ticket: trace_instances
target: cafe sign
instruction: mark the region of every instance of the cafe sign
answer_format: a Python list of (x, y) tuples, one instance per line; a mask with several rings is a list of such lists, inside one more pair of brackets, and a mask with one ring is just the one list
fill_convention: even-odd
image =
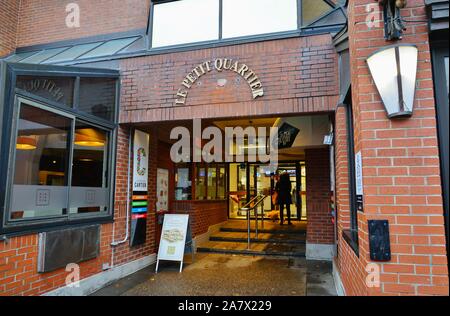
[(264, 90), (260, 80), (253, 70), (249, 68), (249, 66), (236, 60), (225, 58), (218, 58), (212, 61), (206, 61), (198, 65), (188, 73), (181, 83), (181, 88), (178, 89), (175, 101), (175, 105), (185, 105), (190, 88), (204, 75), (214, 70), (219, 72), (226, 71), (232, 71), (236, 73), (246, 80), (251, 90), (253, 99), (264, 96)]

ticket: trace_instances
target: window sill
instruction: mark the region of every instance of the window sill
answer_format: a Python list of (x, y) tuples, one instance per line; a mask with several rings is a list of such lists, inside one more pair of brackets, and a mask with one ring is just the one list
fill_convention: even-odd
[(343, 230), (342, 232), (342, 236), (343, 238), (355, 253), (359, 258), (359, 247), (357, 237), (357, 233), (350, 230)]
[(102, 218), (87, 218), (78, 220), (71, 223), (44, 224), (36, 224), (25, 227), (3, 227), (3, 232), (0, 232), (0, 243), (3, 242), (8, 243), (8, 239), (18, 237), (33, 235), (45, 232), (68, 229), (69, 228), (82, 227), (88, 225), (113, 223), (114, 221), (113, 216), (109, 215)]

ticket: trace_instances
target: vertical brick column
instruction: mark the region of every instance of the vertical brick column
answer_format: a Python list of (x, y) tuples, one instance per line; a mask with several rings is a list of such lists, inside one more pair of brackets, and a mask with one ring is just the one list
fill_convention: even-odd
[(17, 36), (18, 21), (20, 1), (18, 0), (0, 0), (0, 57), (5, 56), (13, 52), (16, 48)]
[[(328, 253), (331, 254), (331, 250), (328, 245), (333, 245), (334, 241), (334, 229), (332, 221), (330, 206), (330, 171), (329, 148), (319, 148), (315, 149), (309, 149), (305, 150), (306, 171), (307, 213), (308, 220), (307, 227), (307, 257), (311, 256), (317, 259), (312, 253), (317, 253), (313, 249), (311, 255), (308, 255), (312, 246), (318, 249), (322, 247), (315, 245), (325, 245), (324, 247), (328, 247)], [(332, 259), (330, 254), (327, 258)], [(321, 252), (322, 250), (316, 250)], [(320, 259), (326, 259), (324, 257)]]
[[(407, 119), (388, 119), (381, 100), (366, 64), (367, 56), (377, 50), (393, 43), (384, 41), (383, 23), (370, 29), (365, 22), (367, 17), (366, 9), (368, 4), (373, 4), (373, 0), (355, 0), (349, 2), (349, 39), (352, 81), (352, 94), (355, 132), (355, 152), (361, 151), (363, 160), (364, 213), (358, 213), (359, 233), (359, 258), (355, 255), (340, 235), (338, 264), (347, 294), (356, 295), (448, 295), (448, 277), (440, 171), (436, 124), (436, 119), (431, 60), (424, 0), (408, 1), (407, 7), (401, 11), (403, 16), (416, 22), (407, 24), (408, 29), (400, 43), (405, 44), (415, 44), (419, 50), (419, 59), (414, 110), (414, 115)], [(370, 262), (367, 228), (368, 219), (382, 219), (389, 220), (392, 261), (384, 263), (377, 263), (381, 276), (381, 286), (369, 288), (365, 285), (366, 267)]]

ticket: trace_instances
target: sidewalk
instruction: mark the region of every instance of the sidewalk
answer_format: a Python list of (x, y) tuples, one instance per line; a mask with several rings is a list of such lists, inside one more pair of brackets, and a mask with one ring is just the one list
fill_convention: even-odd
[(179, 264), (174, 262), (161, 262), (158, 275), (154, 273), (155, 265), (151, 266), (112, 284), (96, 292), (93, 296), (246, 296), (294, 296), (317, 295), (336, 295), (334, 284), (331, 274), (331, 265), (325, 262), (307, 261), (303, 258), (273, 258), (231, 255), (207, 254), (197, 254), (192, 264), (190, 255), (186, 256), (185, 266), (182, 273), (178, 272)]

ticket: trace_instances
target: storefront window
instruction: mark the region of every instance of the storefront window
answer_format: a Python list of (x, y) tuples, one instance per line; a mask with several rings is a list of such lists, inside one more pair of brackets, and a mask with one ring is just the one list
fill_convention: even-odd
[(75, 128), (72, 174), (72, 187), (70, 193), (70, 213), (89, 213), (94, 212), (107, 211), (108, 199), (108, 176), (107, 172), (108, 152), (108, 132), (77, 120)]
[(175, 181), (176, 185), (175, 192), (175, 199), (180, 201), (183, 200), (191, 200), (192, 198), (192, 184), (191, 179), (190, 168), (188, 167), (178, 167), (175, 176), (176, 177)]
[[(8, 70), (7, 90), (11, 91), (11, 98), (6, 98), (5, 107), (0, 108), (0, 114), (4, 119), (4, 140), (0, 144), (2, 155), (0, 167), (0, 208), (5, 211), (0, 213), (0, 234), (17, 234), (45, 230), (51, 227), (98, 222), (112, 219), (112, 184), (114, 180), (114, 130), (116, 126), (116, 95), (119, 73), (115, 71), (105, 70), (98, 72), (88, 69), (75, 69), (71, 67), (58, 67), (60, 75), (54, 76), (54, 67), (49, 72), (46, 66), (33, 68), (21, 67), (11, 64)], [(99, 103), (104, 107), (98, 110)], [(106, 77), (99, 77), (106, 72)]]
[(208, 183), (207, 199), (210, 200), (215, 200), (217, 197), (217, 169), (215, 168), (208, 168), (208, 179), (207, 183)]
[(224, 200), (226, 197), (226, 168), (223, 166), (222, 166), (218, 168), (218, 173), (217, 192), (217, 199), (222, 200)]
[(68, 137), (71, 126), (71, 119), (45, 110), (22, 103), (20, 107), (16, 145), (14, 177), (14, 181), (12, 190), (10, 220), (15, 220), (59, 216), (63, 215), (67, 208), (68, 186), (68, 166), (69, 156)]
[(80, 78), (80, 90), (78, 110), (98, 117), (110, 121), (114, 120), (115, 97), (116, 85), (116, 78)]
[(205, 200), (206, 198), (206, 168), (198, 168), (197, 171), (197, 176), (195, 180), (196, 185), (195, 190), (196, 200)]
[[(195, 166), (195, 176), (193, 180), (195, 184), (195, 200), (223, 200), (227, 198), (226, 186), (227, 184), (227, 170), (225, 165), (209, 164), (211, 165), (201, 165)], [(176, 181), (177, 185), (176, 192), (176, 200), (191, 200), (191, 181), (189, 181), (189, 168), (185, 167), (177, 167)]]

